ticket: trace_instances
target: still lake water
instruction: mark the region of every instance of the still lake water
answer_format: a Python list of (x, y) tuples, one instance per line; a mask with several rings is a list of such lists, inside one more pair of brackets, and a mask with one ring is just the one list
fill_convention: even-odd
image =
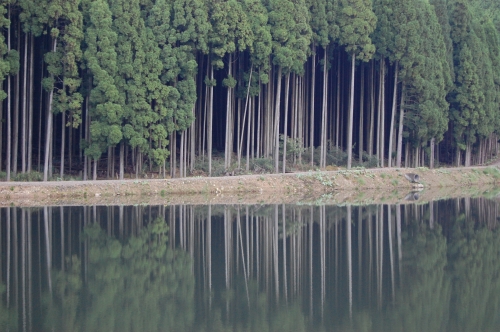
[(498, 201), (481, 197), (440, 200), (429, 203), (387, 204), (359, 206), (317, 205), (107, 206), (73, 207), (0, 208), (0, 331), (475, 331), (500, 331), (500, 206)]

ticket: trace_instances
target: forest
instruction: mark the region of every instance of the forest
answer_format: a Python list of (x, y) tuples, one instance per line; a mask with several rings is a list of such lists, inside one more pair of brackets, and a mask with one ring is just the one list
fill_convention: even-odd
[(465, 166), (483, 164), (496, 157), (499, 149), (500, 111), (500, 2), (495, 0), (31, 0), (0, 0), (0, 79), (2, 83), (0, 94), (0, 179), (8, 181), (151, 177), (215, 176), (256, 172), (286, 172), (330, 167), (435, 167), (444, 165)]

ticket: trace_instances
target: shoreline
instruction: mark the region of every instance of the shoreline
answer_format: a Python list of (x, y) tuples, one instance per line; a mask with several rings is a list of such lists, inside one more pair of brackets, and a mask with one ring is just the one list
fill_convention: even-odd
[[(480, 166), (467, 168), (440, 168), (436, 169), (418, 168), (402, 168), (362, 169), (327, 171), (315, 171), (279, 174), (263, 174), (219, 177), (195, 177), (168, 179), (137, 179), (115, 180), (78, 181), (26, 182), (0, 182), (0, 206), (88, 205), (157, 204), (225, 204), (248, 203), (256, 204), (275, 203), (313, 203), (319, 200), (336, 204), (351, 202), (360, 202), (405, 203), (409, 192), (418, 191), (420, 200), (429, 200), (441, 197), (460, 196), (464, 193), (475, 195), (493, 190), (496, 184), (500, 184), (500, 172), (496, 166)], [(409, 173), (416, 174), (420, 177), (420, 184), (412, 184), (404, 176)]]

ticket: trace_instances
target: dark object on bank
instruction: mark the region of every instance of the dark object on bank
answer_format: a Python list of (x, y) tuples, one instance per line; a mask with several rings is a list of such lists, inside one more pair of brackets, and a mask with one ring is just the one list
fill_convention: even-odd
[(412, 173), (407, 173), (406, 175), (405, 173), (405, 178), (411, 183), (419, 183), (420, 179), (418, 174)]
[(417, 192), (411, 192), (405, 196), (404, 200), (409, 201), (417, 201), (419, 198), (419, 193)]

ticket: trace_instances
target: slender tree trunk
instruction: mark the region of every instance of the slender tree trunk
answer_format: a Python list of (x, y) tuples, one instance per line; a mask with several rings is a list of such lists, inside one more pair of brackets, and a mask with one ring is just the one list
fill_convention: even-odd
[(282, 69), (280, 65), (279, 67), (277, 77), (278, 83), (276, 91), (276, 97), (274, 127), (274, 149), (275, 169), (275, 173), (279, 173), (279, 131), (280, 111), (281, 93)]
[(28, 65), (27, 61), (28, 57), (28, 33), (25, 33), (24, 37), (24, 45), (23, 68), (23, 80), (22, 85), (23, 83), (22, 102), (22, 117), (21, 140), (22, 166), (21, 172), (25, 173), (27, 168), (26, 164), (27, 158), (27, 127), (26, 129), (27, 123), (27, 101), (28, 97), (27, 92), (27, 74), (28, 70), (27, 69)]
[(66, 121), (65, 114), (64, 110), (61, 114), (61, 145), (60, 160), (61, 158), (60, 165), (60, 177), (62, 181), (64, 177), (64, 171), (65, 145), (65, 139), (66, 141), (65, 134)]
[(404, 105), (405, 87), (403, 82), (401, 99), (400, 112), (399, 122), (398, 135), (397, 150), (396, 167), (401, 167), (402, 149), (403, 128), (404, 118)]
[(312, 70), (311, 87), (311, 91), (310, 99), (311, 97), (310, 110), (310, 143), (309, 141), (311, 152), (311, 167), (314, 167), (314, 122), (315, 100), (315, 91), (316, 69), (316, 48), (317, 47), (313, 46), (312, 55)]
[[(52, 133), (53, 113), (52, 111), (54, 90), (52, 88), (49, 94), (49, 105), (47, 111), (47, 123), (46, 134), (45, 151), (44, 172), (44, 176), (43, 181), (47, 181), (49, 172), (49, 159), (51, 147), (52, 139)], [(57, 48), (57, 36), (53, 42), (52, 52), (55, 53)], [(53, 75), (50, 76), (53, 78)]]
[(359, 149), (358, 152), (359, 156), (359, 163), (362, 164), (363, 162), (363, 152), (364, 146), (363, 144), (364, 138), (364, 95), (365, 75), (364, 64), (361, 64), (361, 82), (360, 97), (360, 101), (359, 130), (359, 141), (358, 145)]
[(288, 136), (287, 138), (288, 132), (287, 133), (288, 125), (288, 119), (289, 101), (290, 73), (288, 73), (286, 78), (285, 99), (284, 115), (283, 144), (283, 156), (282, 173), (286, 173), (286, 168), (287, 148), (287, 142)]
[(328, 72), (327, 68), (328, 60), (328, 50), (325, 46), (324, 52), (323, 75), (323, 84), (322, 105), (321, 128), (321, 145), (320, 164), (320, 168), (326, 168), (327, 150), (327, 111), (328, 105), (327, 101), (328, 101), (327, 97), (328, 81)]
[[(28, 154), (27, 171), (31, 173), (32, 166), (33, 160), (32, 162), (33, 139), (33, 108), (34, 86), (34, 46), (35, 46), (33, 33), (30, 33), (30, 43), (31, 47), (30, 51), (30, 65), (29, 74), (30, 72), (29, 80), (30, 84), (29, 85), (29, 114), (28, 137), (28, 145), (27, 152)], [(39, 98), (42, 98), (41, 94)]]
[(434, 164), (435, 146), (435, 138), (432, 138), (430, 142), (430, 153), (429, 164), (429, 168), (432, 169), (434, 168)]
[(380, 90), (381, 88), (380, 110), (380, 114), (381, 124), (379, 133), (380, 135), (380, 166), (384, 168), (384, 160), (385, 152), (384, 154), (385, 140), (385, 71), (386, 67), (385, 66), (385, 61), (383, 58), (381, 61), (381, 85)]
[(352, 159), (352, 149), (353, 149), (352, 145), (353, 127), (354, 105), (354, 95), (355, 73), (355, 55), (356, 54), (352, 53), (351, 68), (351, 78), (350, 101), (349, 107), (348, 130), (348, 137), (347, 148), (348, 152), (347, 163), (347, 169), (351, 169)]
[(123, 140), (120, 143), (120, 158), (119, 175), (119, 179), (122, 180), (124, 179), (124, 152), (125, 144)]
[[(208, 176), (211, 177), (212, 175), (212, 138), (213, 134), (212, 130), (213, 126), (213, 86), (212, 83), (210, 87), (209, 98), (209, 104), (207, 118), (207, 144), (208, 166), (208, 170), (209, 172)], [(214, 77), (213, 67), (210, 63), (210, 80), (213, 81)]]
[(375, 103), (375, 88), (374, 73), (375, 61), (371, 60), (370, 86), (370, 119), (369, 130), (368, 149), (368, 153), (371, 158), (373, 155), (373, 147), (374, 129), (374, 125)]
[[(12, 158), (11, 147), (12, 133), (11, 127), (12, 123), (11, 114), (11, 102), (12, 98), (11, 93), (11, 77), (10, 72), (7, 76), (7, 137), (6, 166), (6, 181), (10, 181), (11, 173), (11, 162)], [(9, 53), (11, 50), (11, 29), (9, 24), (7, 29), (8, 51)], [(8, 15), (9, 21), (11, 16), (11, 7), (9, 3), (8, 10)]]
[[(239, 139), (238, 148), (238, 167), (241, 168), (241, 161), (242, 147), (244, 136), (244, 127), (247, 116), (247, 112), (249, 108), (250, 89), (253, 70), (253, 66), (252, 65), (250, 72), (246, 96), (245, 107), (243, 117), (241, 124), (241, 129), (239, 133), (239, 136), (238, 141)], [(250, 129), (248, 124), (247, 134), (249, 133)], [(248, 153), (247, 155), (247, 164), (248, 162)], [(247, 141), (248, 139), (248, 135), (247, 136)], [(248, 148), (247, 146), (247, 150), (248, 152)]]
[(397, 60), (395, 63), (394, 85), (393, 99), (391, 117), (391, 121), (389, 135), (389, 146), (388, 167), (391, 168), (392, 166), (392, 156), (393, 142), (394, 128), (395, 116), (397, 105), (397, 91), (398, 79), (399, 63)]

